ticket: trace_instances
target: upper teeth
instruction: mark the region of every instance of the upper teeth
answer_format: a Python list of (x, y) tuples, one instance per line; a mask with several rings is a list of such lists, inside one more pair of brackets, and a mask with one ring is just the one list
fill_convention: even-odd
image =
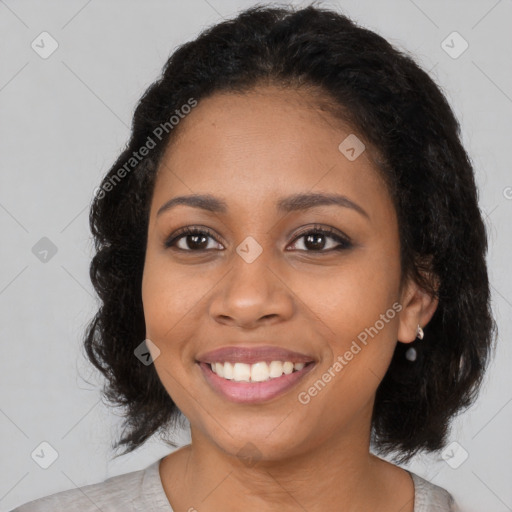
[(281, 377), (283, 373), (286, 374), (291, 374), (294, 369), (298, 371), (303, 369), (305, 363), (295, 363), (288, 361), (284, 362), (278, 361), (273, 361), (269, 364), (265, 362), (259, 362), (251, 365), (244, 363), (237, 363), (233, 364), (229, 362), (221, 363), (217, 362), (211, 364), (212, 371), (221, 377), (239, 382), (243, 381), (248, 382), (250, 381), (257, 382), (265, 381), (269, 379)]

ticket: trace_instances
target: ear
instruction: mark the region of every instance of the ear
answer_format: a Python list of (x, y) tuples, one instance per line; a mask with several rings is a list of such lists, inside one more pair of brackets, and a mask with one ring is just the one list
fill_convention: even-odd
[[(428, 324), (438, 306), (438, 298), (431, 295), (412, 279), (409, 279), (404, 287), (400, 298), (400, 302), (402, 309), (399, 313), (398, 341), (404, 343), (409, 343), (414, 341), (417, 337), (417, 328), (419, 324), (423, 328)], [(436, 279), (436, 290), (438, 284)]]

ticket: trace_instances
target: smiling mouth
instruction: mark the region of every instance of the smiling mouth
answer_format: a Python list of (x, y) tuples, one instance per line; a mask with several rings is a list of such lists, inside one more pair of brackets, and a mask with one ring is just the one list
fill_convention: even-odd
[[(262, 361), (254, 364), (240, 363), (210, 363), (197, 361), (197, 363), (206, 381), (213, 391), (222, 398), (235, 403), (244, 404), (257, 404), (270, 401), (283, 395), (297, 385), (316, 365), (315, 361), (304, 363), (293, 363), (289, 361), (272, 361), (268, 362)], [(217, 372), (227, 371), (229, 375), (231, 365), (233, 372), (231, 379), (225, 376), (220, 376)], [(252, 380), (253, 370), (256, 380)]]
[(301, 362), (281, 361), (275, 360), (270, 362), (262, 361), (252, 364), (238, 362), (234, 363), (228, 362), (221, 362), (207, 363), (213, 373), (215, 373), (218, 377), (235, 382), (245, 382), (249, 383), (262, 382), (280, 378), (284, 375), (288, 375), (303, 370), (305, 366), (312, 364), (313, 361), (307, 363)]

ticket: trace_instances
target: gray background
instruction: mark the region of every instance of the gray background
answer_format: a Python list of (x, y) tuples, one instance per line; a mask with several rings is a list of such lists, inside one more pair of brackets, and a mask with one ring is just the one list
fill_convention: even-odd
[[(0, 279), (0, 326), (2, 343), (0, 413), (0, 511), (7, 511), (26, 501), (76, 486), (99, 482), (109, 476), (141, 469), (170, 450), (154, 440), (131, 455), (111, 461), (109, 447), (121, 419), (100, 402), (101, 379), (83, 357), (80, 346), (84, 327), (98, 306), (87, 273), (92, 252), (87, 213), (93, 191), (127, 140), (134, 106), (144, 90), (157, 76), (174, 47), (196, 36), (200, 30), (256, 2), (216, 0), (164, 1), (87, 1), (47, 2), (0, 0), (1, 67), (0, 72), (0, 224), (2, 233)], [(451, 491), (466, 512), (512, 510), (512, 441), (510, 434), (512, 420), (511, 347), (512, 278), (510, 272), (512, 185), (510, 144), (512, 100), (512, 74), (510, 69), (512, 5), (510, 0), (453, 1), (399, 0), (379, 2), (356, 0), (318, 3), (342, 11), (412, 54), (442, 87), (462, 125), (464, 142), (473, 161), (490, 238), (489, 265), (495, 314), (500, 331), (499, 347), (476, 405), (456, 421), (449, 441), (456, 441), (470, 456), (454, 470), (440, 455), (418, 457), (408, 468)], [(30, 45), (45, 30), (58, 42), (58, 49), (44, 60)], [(59, 455), (49, 469), (42, 469), (30, 456), (46, 440)], [(455, 30), (470, 44), (467, 50), (455, 59), (448, 54), (441, 43)], [(44, 236), (58, 249), (45, 255), (34, 249)], [(461, 49), (462, 40), (447, 39), (454, 53)], [(183, 432), (182, 443), (188, 442), (188, 432)]]

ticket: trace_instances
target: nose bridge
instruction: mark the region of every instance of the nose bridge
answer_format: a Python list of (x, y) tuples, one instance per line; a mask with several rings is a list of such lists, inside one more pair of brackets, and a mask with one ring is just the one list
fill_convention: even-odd
[(273, 252), (270, 248), (264, 248), (253, 239), (247, 237), (233, 252), (230, 271), (219, 290), (211, 305), (211, 314), (217, 321), (230, 322), (246, 327), (253, 326), (262, 321), (268, 321), (272, 318), (277, 321), (287, 318), (292, 314), (293, 308), (292, 299), (286, 290), (286, 286), (277, 278), (275, 271), (271, 271)]
[(249, 237), (236, 247), (236, 252), (233, 256), (230, 285), (231, 293), (245, 293), (244, 289), (253, 289), (260, 295), (270, 296), (275, 283), (273, 283), (274, 274), (269, 269), (272, 257), (270, 248), (264, 248), (255, 241), (252, 237)]

